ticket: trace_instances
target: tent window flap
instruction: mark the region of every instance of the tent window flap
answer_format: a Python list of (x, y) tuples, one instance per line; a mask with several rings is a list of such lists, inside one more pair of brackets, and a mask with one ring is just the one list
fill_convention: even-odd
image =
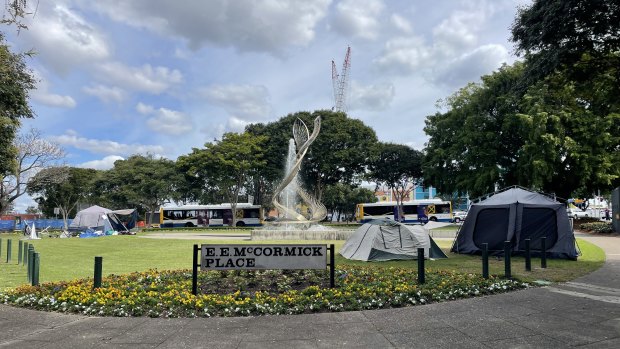
[[(480, 211), (477, 216), (475, 226), (473, 232), (473, 240), (475, 245), (480, 249), (482, 249), (482, 243), (488, 243), (488, 250), (503, 250), (504, 242), (506, 239), (508, 231), (509, 213), (509, 208), (485, 208)], [(503, 234), (498, 234), (498, 232), (506, 232)]]

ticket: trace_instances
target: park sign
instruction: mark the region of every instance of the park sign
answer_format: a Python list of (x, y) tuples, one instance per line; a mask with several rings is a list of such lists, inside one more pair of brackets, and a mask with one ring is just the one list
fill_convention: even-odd
[[(334, 244), (326, 245), (315, 244), (285, 245), (248, 245), (244, 244), (220, 245), (209, 244), (200, 246), (195, 243), (193, 247), (192, 276), (192, 295), (198, 295), (198, 272), (199, 266), (202, 271), (217, 270), (246, 270), (269, 269), (324, 269), (329, 266), (330, 287), (335, 288), (335, 249)], [(327, 260), (329, 255), (329, 263)]]
[(266, 245), (262, 244), (258, 245), (237, 244), (227, 245), (219, 245), (203, 244), (201, 247), (201, 260), (200, 264), (201, 270), (245, 270), (268, 269), (325, 269), (327, 265), (328, 246), (324, 245), (305, 244), (301, 245)]

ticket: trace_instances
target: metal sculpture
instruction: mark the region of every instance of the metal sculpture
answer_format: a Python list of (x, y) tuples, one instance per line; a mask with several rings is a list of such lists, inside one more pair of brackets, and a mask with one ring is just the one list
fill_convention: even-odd
[[(317, 222), (323, 220), (327, 215), (327, 211), (324, 205), (300, 186), (297, 177), (302, 161), (311, 145), (317, 137), (320, 130), (321, 120), (318, 116), (314, 121), (314, 126), (313, 131), (310, 135), (308, 128), (304, 122), (298, 118), (293, 125), (293, 137), (296, 150), (289, 149), (289, 151), (294, 151), (293, 163), (288, 170), (283, 181), (279, 184), (274, 192), (272, 202), (284, 219), (279, 219), (280, 222), (293, 223), (304, 223)], [(285, 205), (280, 202), (281, 193), (292, 183), (294, 190), (299, 196), (301, 200), (310, 210), (310, 214), (308, 218), (295, 210), (295, 205)]]

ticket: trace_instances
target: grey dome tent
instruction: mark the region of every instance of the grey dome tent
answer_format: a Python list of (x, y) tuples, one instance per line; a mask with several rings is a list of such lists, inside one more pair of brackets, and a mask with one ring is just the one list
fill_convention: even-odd
[(373, 220), (366, 223), (356, 230), (344, 244), (340, 251), (341, 255), (348, 259), (367, 261), (378, 261), (412, 259), (418, 259), (417, 248), (425, 248), (424, 258), (448, 258), (436, 244), (422, 226), (410, 226), (389, 220)]
[(118, 231), (127, 231), (127, 229), (112, 210), (95, 205), (78, 212), (69, 226), (69, 231), (83, 231), (89, 228), (94, 230), (107, 231), (111, 230)]
[(523, 253), (525, 249), (525, 240), (530, 239), (531, 252), (536, 255), (541, 253), (541, 237), (546, 237), (545, 248), (548, 256), (552, 258), (577, 259), (578, 255), (575, 243), (575, 238), (570, 224), (565, 205), (545, 195), (518, 187), (514, 187), (495, 194), (484, 200), (471, 206), (468, 212), (467, 216), (454, 241), (451, 251), (462, 254), (481, 254), (482, 243), (488, 243), (488, 248), (491, 253), (500, 253), (504, 248), (504, 241), (510, 241), (513, 254)]

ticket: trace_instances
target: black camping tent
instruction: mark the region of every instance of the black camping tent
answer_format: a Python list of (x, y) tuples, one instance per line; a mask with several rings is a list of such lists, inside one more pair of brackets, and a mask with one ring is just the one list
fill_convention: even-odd
[(531, 250), (533, 254), (541, 254), (541, 237), (546, 237), (545, 248), (549, 257), (554, 258), (577, 259), (578, 255), (574, 236), (564, 204), (560, 203), (545, 195), (516, 187), (496, 194), (478, 203), (472, 205), (468, 212), (466, 219), (454, 241), (451, 251), (463, 254), (472, 254), (481, 253), (482, 243), (488, 243), (489, 251), (495, 252), (503, 251), (505, 241), (510, 241), (513, 253), (520, 253), (525, 250), (525, 239), (530, 239)]

